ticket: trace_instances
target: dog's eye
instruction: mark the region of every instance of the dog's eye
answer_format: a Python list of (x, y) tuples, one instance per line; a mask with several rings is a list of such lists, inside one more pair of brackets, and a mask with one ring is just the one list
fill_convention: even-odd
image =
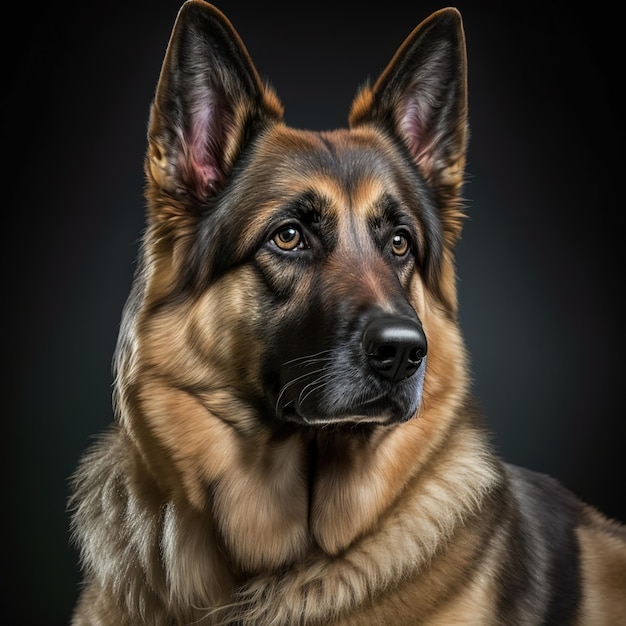
[(280, 249), (288, 251), (304, 246), (304, 238), (300, 230), (296, 227), (292, 225), (284, 226), (274, 234), (272, 238), (273, 241)]
[(393, 236), (391, 240), (391, 246), (393, 253), (397, 256), (404, 256), (410, 249), (410, 241), (408, 235), (403, 231), (397, 231)]

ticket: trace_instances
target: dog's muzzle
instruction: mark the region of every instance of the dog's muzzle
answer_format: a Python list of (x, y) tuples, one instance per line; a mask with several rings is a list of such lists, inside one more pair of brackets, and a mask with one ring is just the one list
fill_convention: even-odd
[[(324, 425), (346, 423), (367, 423), (388, 424), (404, 422), (414, 416), (422, 397), (427, 357), (427, 340), (420, 321), (415, 315), (382, 315), (378, 314), (351, 329), (338, 326), (319, 334), (312, 333), (307, 337), (311, 342), (307, 348), (297, 353), (281, 352), (282, 358), (277, 368), (269, 367), (267, 395), (279, 420), (310, 425)], [(314, 324), (307, 324), (307, 328), (314, 329)]]
[(427, 341), (421, 325), (416, 321), (409, 319), (393, 317), (381, 317), (370, 321), (364, 331), (362, 341), (363, 350), (368, 359), (370, 364), (381, 376), (394, 382), (407, 378), (414, 374), (420, 366), (427, 352)]

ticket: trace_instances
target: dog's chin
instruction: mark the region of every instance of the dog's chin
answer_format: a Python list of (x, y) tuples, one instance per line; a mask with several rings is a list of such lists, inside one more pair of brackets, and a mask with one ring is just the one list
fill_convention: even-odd
[(417, 405), (402, 411), (387, 398), (379, 398), (354, 407), (340, 413), (334, 413), (324, 414), (303, 406), (287, 406), (278, 418), (283, 421), (304, 426), (323, 427), (347, 425), (382, 425), (386, 426), (403, 423), (413, 418), (417, 410)]

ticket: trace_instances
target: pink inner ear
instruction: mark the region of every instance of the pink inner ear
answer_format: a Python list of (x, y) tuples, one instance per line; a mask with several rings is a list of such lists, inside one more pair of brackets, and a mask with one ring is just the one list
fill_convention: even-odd
[(432, 107), (429, 103), (409, 95), (403, 98), (398, 107), (399, 112), (397, 122), (399, 131), (406, 143), (414, 160), (420, 163), (424, 160), (425, 155), (428, 151), (430, 142), (428, 137), (427, 128), (428, 120), (432, 112)]
[(219, 163), (220, 143), (223, 139), (223, 131), (220, 124), (220, 110), (218, 104), (207, 93), (205, 98), (198, 108), (192, 112), (192, 121), (190, 134), (183, 156), (183, 174), (186, 183), (193, 188), (200, 196), (207, 196), (215, 193), (223, 180), (223, 173)]

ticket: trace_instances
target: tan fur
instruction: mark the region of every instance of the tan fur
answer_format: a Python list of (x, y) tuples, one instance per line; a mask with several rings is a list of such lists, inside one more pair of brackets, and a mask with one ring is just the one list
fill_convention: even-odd
[[(115, 423), (83, 459), (74, 477), (73, 532), (80, 551), (86, 581), (71, 626), (294, 625), (499, 625), (503, 614), (513, 623), (537, 624), (550, 599), (550, 566), (541, 561), (552, 546), (533, 516), (537, 493), (494, 455), (471, 404), (467, 354), (458, 324), (454, 248), (460, 234), (467, 128), (463, 37), (458, 14), (450, 8), (430, 17), (412, 33), (376, 83), (357, 94), (350, 115), (350, 129), (319, 133), (290, 129), (281, 121), (282, 105), (261, 81), (223, 14), (201, 0), (185, 3), (172, 36), (152, 112), (145, 169), (149, 210), (140, 272), (124, 318), (116, 356)], [(420, 405), (408, 421), (390, 422), (387, 410), (375, 416), (348, 413), (316, 425), (283, 423), (263, 405), (267, 383), (262, 374), (269, 341), (285, 339), (267, 328), (292, 329), (316, 296), (319, 316), (345, 306), (357, 316), (364, 310), (392, 316), (404, 302), (418, 315), (429, 345)], [(582, 569), (580, 624), (616, 625), (626, 612), (626, 541), (623, 528), (571, 503), (565, 518), (575, 524)], [(405, 77), (402, 61), (425, 31), (447, 20), (453, 25), (447, 50), (459, 75), (452, 119), (437, 120), (437, 131), (424, 139), (414, 115), (439, 115), (427, 97), (420, 106), (403, 106), (413, 92), (422, 89), (423, 69)], [(307, 219), (332, 224), (333, 243), (314, 261), (284, 262), (257, 242), (275, 215), (313, 191), (316, 197)], [(225, 58), (175, 100), (171, 95), (186, 18), (192, 28), (214, 24), (230, 38)], [(371, 232), (390, 203), (414, 217), (413, 262), (392, 259)], [(233, 101), (216, 126), (207, 121), (214, 109), (191, 108), (192, 121), (179, 127), (180, 111), (168, 112), (197, 87), (202, 102)], [(206, 213), (223, 210), (224, 201), (240, 213), (219, 223), (223, 236), (202, 247)], [(421, 185), (427, 186), (438, 211), (436, 227), (415, 216), (428, 201)], [(392, 77), (405, 79), (405, 94), (385, 91)], [(307, 328), (286, 331), (288, 341), (306, 340)], [(234, 260), (221, 271), (220, 244)], [(448, 59), (434, 47), (434, 69)], [(221, 152), (203, 134), (206, 121)], [(517, 605), (507, 608), (509, 579)], [(427, 260), (428, 246), (440, 252), (438, 258)], [(320, 374), (320, 384), (332, 385), (330, 374)], [(246, 166), (232, 173), (243, 153)], [(530, 576), (517, 584), (517, 570)], [(310, 354), (325, 368), (324, 355)], [(429, 229), (441, 228), (440, 243)]]
[(588, 522), (577, 529), (582, 551), (583, 573), (585, 584), (584, 602), (579, 624), (609, 624), (622, 625), (626, 624), (626, 614), (624, 607), (626, 588), (626, 570), (624, 566), (626, 559), (626, 529), (614, 522), (605, 519), (592, 509), (588, 509)]

